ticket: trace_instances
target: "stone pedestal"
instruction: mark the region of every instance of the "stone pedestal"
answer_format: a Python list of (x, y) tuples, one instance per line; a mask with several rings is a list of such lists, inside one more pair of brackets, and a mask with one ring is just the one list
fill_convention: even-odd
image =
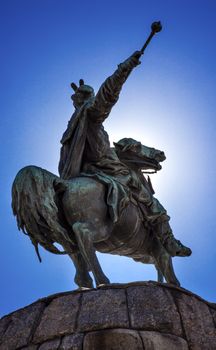
[(136, 282), (128, 284), (115, 284), (85, 291), (74, 291), (57, 294), (40, 300), (22, 309), (16, 311), (0, 319), (0, 350), (112, 350), (196, 350), (216, 350), (216, 305), (207, 302), (188, 291), (171, 285), (153, 282)]

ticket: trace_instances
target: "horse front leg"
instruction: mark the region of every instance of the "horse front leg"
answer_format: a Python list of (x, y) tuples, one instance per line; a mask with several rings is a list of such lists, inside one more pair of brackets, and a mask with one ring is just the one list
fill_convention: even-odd
[(76, 222), (72, 227), (76, 237), (80, 252), (84, 259), (87, 265), (88, 265), (94, 276), (95, 280), (97, 286), (103, 284), (109, 284), (110, 282), (103, 272), (100, 265), (96, 255), (95, 249), (93, 245), (93, 241), (94, 233), (92, 229), (88, 223), (86, 223)]
[(164, 278), (162, 273), (160, 269), (159, 269), (157, 265), (155, 267), (157, 271), (157, 281), (161, 283), (165, 282), (164, 281)]
[(160, 270), (167, 282), (175, 285), (180, 286), (180, 283), (177, 278), (174, 271), (171, 257), (167, 252), (159, 240), (155, 237), (152, 242), (152, 254), (155, 260), (157, 270)]
[(80, 252), (76, 252), (78, 253), (70, 254), (69, 255), (73, 262), (75, 266), (76, 270), (74, 281), (78, 286), (80, 288), (93, 288), (93, 281), (89, 273), (89, 269), (87, 264), (82, 255)]

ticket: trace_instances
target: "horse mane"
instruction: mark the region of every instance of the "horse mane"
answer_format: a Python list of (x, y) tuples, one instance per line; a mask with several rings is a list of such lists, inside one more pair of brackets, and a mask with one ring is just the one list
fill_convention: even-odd
[(74, 243), (70, 233), (59, 216), (59, 209), (56, 200), (55, 182), (65, 182), (51, 173), (41, 168), (34, 166), (29, 166), (20, 170), (15, 179), (12, 188), (12, 206), (13, 212), (17, 219), (18, 230), (21, 230), (30, 237), (31, 241), (34, 246), (39, 259), (41, 262), (41, 258), (38, 249), (38, 243), (47, 250), (55, 254), (68, 254), (64, 251), (60, 251), (54, 244), (56, 242), (60, 243), (59, 236), (64, 246), (64, 250), (67, 246), (67, 249), (71, 254), (74, 250)]

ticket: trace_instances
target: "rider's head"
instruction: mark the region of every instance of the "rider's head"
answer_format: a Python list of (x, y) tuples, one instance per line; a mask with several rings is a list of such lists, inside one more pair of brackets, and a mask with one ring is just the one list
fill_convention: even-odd
[(94, 90), (91, 86), (87, 85), (85, 85), (83, 79), (80, 79), (79, 84), (81, 86), (77, 87), (78, 86), (74, 83), (70, 83), (72, 88), (75, 92), (71, 97), (73, 104), (75, 108), (79, 108), (86, 102), (90, 99), (95, 96), (94, 91)]

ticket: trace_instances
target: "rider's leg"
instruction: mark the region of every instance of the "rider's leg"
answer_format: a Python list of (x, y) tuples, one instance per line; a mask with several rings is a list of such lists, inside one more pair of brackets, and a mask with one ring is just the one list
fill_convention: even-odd
[(168, 216), (166, 211), (160, 203), (155, 197), (152, 197), (152, 202), (150, 206), (149, 206), (152, 215), (149, 216), (150, 221), (155, 230), (157, 235), (161, 241), (163, 245), (171, 256), (190, 256), (192, 252), (191, 253), (191, 249), (185, 246), (178, 240), (174, 237), (172, 230), (169, 223), (170, 217)]
[(165, 248), (171, 256), (182, 256), (182, 257), (191, 255), (191, 249), (183, 245), (180, 240), (177, 240), (174, 236), (171, 228), (169, 222), (169, 216), (165, 215), (164, 215), (157, 219), (157, 220), (154, 226), (156, 230), (157, 234)]

